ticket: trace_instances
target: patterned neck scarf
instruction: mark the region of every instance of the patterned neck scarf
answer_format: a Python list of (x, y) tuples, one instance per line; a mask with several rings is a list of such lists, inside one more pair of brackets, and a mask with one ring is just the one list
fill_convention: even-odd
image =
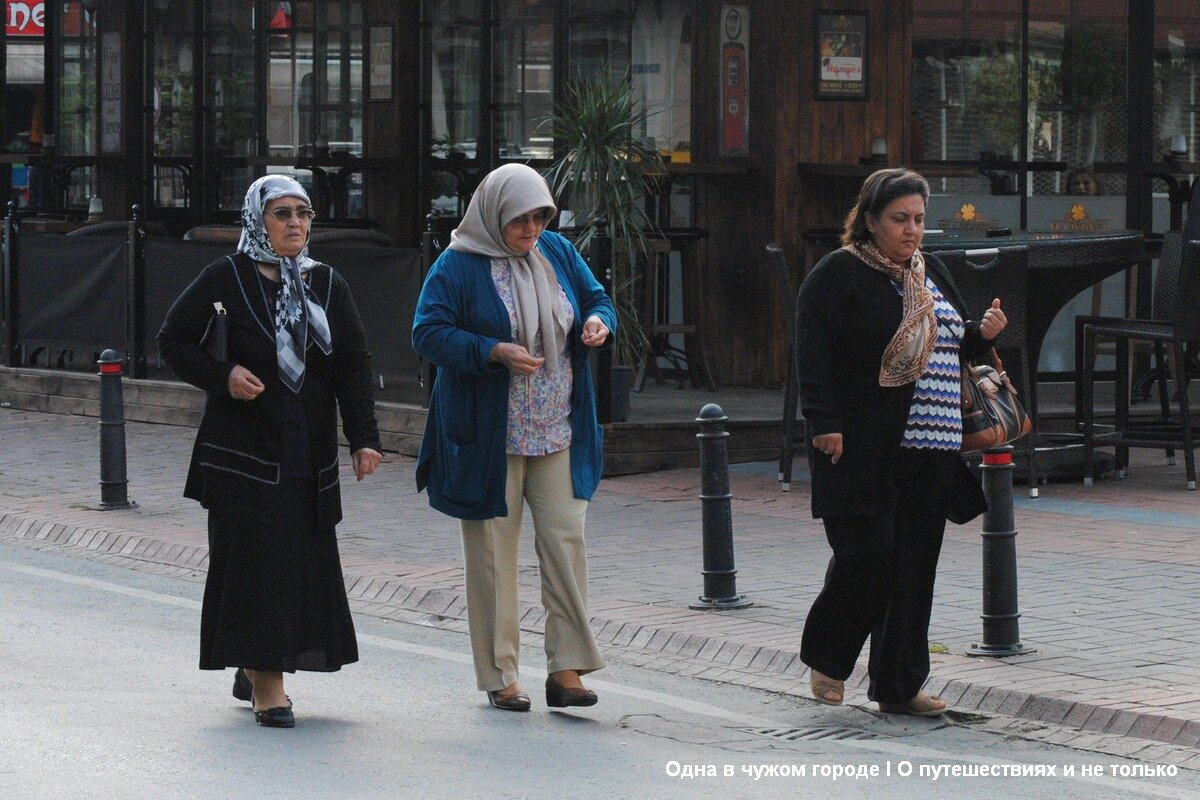
[(331, 335), (324, 309), (315, 300), (303, 276), (318, 264), (308, 256), (307, 244), (296, 257), (280, 257), (273, 249), (265, 227), (264, 210), (270, 201), (283, 197), (297, 197), (311, 205), (308, 195), (299, 183), (287, 176), (269, 175), (255, 181), (246, 193), (241, 215), (242, 229), (238, 250), (257, 262), (279, 266), (281, 286), (275, 305), (274, 320), (278, 371), (281, 382), (295, 393), (300, 391), (304, 381), (307, 334), (311, 331), (313, 339), (325, 355), (332, 353)]
[(461, 223), (451, 234), (450, 249), (481, 255), (507, 262), (510, 268), (520, 343), (532, 354), (534, 337), (541, 333), (545, 360), (543, 368), (548, 375), (555, 371), (559, 354), (565, 347), (568, 334), (565, 309), (559, 299), (559, 284), (553, 267), (536, 246), (527, 255), (509, 249), (503, 240), (503, 228), (516, 217), (545, 208), (557, 210), (545, 179), (533, 169), (523, 164), (506, 164), (486, 175), (474, 194)]
[(932, 293), (925, 283), (925, 266), (923, 256), (919, 250), (915, 251), (908, 265), (899, 265), (889, 260), (873, 242), (851, 244), (843, 247), (870, 267), (885, 274), (894, 282), (900, 285), (903, 299), (903, 314), (901, 323), (884, 352), (879, 375), (879, 386), (884, 387), (896, 387), (915, 381), (925, 373), (937, 340), (937, 324)]

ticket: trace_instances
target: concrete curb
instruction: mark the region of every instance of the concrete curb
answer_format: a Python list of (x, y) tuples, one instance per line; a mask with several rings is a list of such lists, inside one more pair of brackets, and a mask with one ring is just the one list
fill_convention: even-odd
[[(703, 612), (593, 597), (592, 626), (600, 643), (693, 662), (700, 667), (693, 674), (732, 683), (807, 696), (806, 668), (799, 659), (798, 631), (749, 620), (738, 620), (738, 636), (709, 635), (715, 617), (737, 617), (737, 612)], [(1134, 708), (1111, 706), (962, 680), (936, 678), (936, 668), (925, 689), (944, 698), (957, 711), (975, 711), (1074, 728), (1099, 734), (1134, 737), (1189, 748), (1200, 746), (1200, 721)], [(78, 527), (32, 518), (24, 514), (0, 512), (0, 542), (40, 549), (66, 550), (76, 555), (138, 568), (154, 565), (198, 578), (207, 572), (208, 548), (120, 531), (117, 526)], [(403, 610), (465, 620), (465, 598), (461, 592), (462, 574), (460, 567), (420, 567), (405, 575), (346, 572), (347, 593), (357, 609), (378, 617)], [(522, 629), (544, 635), (545, 613), (536, 600), (522, 603)], [(866, 692), (867, 677), (861, 663), (847, 683)], [(956, 663), (973, 661), (961, 656), (941, 656)], [(524, 586), (521, 591), (536, 597), (536, 590)]]

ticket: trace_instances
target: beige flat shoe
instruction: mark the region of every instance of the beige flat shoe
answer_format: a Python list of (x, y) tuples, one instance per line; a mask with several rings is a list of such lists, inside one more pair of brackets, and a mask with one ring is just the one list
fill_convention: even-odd
[(879, 709), (882, 713), (929, 717), (942, 715), (947, 710), (947, 704), (939, 698), (922, 691), (906, 702), (898, 703), (877, 702)]
[(844, 681), (831, 678), (814, 669), (810, 669), (810, 688), (815, 699), (824, 704), (834, 706), (842, 704), (844, 699)]

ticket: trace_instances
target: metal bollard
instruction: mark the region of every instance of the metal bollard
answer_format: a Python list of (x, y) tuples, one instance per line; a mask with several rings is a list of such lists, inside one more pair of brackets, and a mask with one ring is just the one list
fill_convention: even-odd
[(1019, 616), (1017, 599), (1016, 534), (1013, 507), (1013, 446), (1007, 445), (983, 452), (982, 485), (989, 507), (984, 517), (982, 534), (983, 540), (983, 634), (982, 643), (973, 644), (967, 651), (967, 655), (997, 657), (1026, 654), (1036, 651), (1021, 644), (1019, 634)]
[(731, 494), (729, 490), (727, 431), (723, 430), (728, 418), (716, 403), (703, 406), (697, 421), (702, 428), (697, 437), (700, 441), (701, 455), (701, 483), (704, 595), (695, 602), (689, 604), (689, 608), (700, 610), (749, 608), (753, 602), (736, 592), (731, 509)]
[(128, 499), (122, 379), (123, 375), (122, 361), (114, 349), (105, 349), (98, 362), (100, 379), (101, 477), (101, 503), (95, 507), (99, 510), (114, 510), (136, 508), (137, 503)]

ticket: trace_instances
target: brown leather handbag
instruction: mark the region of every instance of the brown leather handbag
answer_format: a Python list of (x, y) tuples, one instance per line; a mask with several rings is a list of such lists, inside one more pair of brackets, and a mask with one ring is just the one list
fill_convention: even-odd
[(1032, 428), (1032, 420), (1020, 402), (1017, 390), (1008, 377), (998, 354), (994, 348), (988, 353), (993, 364), (973, 364), (966, 362), (961, 364), (962, 380), (961, 408), (963, 431), (961, 451), (966, 452), (976, 451), (1009, 443), (1029, 433)]

